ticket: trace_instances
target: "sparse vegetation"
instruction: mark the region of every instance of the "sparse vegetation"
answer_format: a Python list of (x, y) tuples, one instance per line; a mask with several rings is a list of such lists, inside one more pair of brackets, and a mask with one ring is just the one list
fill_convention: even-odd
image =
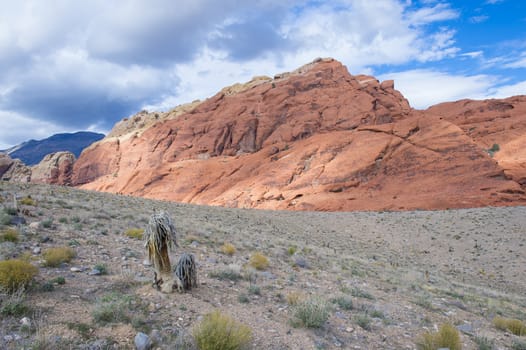
[(289, 305), (292, 305), (290, 306), (296, 305), (306, 297), (300, 292), (294, 291), (289, 293), (286, 296), (286, 300)]
[(6, 241), (15, 243), (19, 241), (19, 231), (13, 228), (7, 228), (0, 233), (0, 242), (6, 242)]
[(341, 309), (346, 310), (351, 310), (353, 307), (353, 303), (351, 298), (347, 296), (342, 296), (332, 299), (332, 302), (338, 305)]
[(99, 271), (99, 274), (102, 275), (107, 275), (108, 273), (107, 267), (106, 264), (96, 264), (93, 269)]
[(361, 327), (363, 329), (368, 331), (371, 330), (371, 318), (366, 314), (359, 314), (355, 316), (354, 319), (357, 325)]
[(462, 346), (460, 339), (460, 335), (458, 330), (452, 325), (448, 323), (440, 325), (438, 332), (428, 332), (424, 333), (421, 339), (417, 345), (419, 350), (436, 350), (440, 348), (448, 348), (451, 350), (461, 350)]
[(50, 248), (43, 253), (44, 265), (48, 267), (58, 267), (63, 263), (67, 263), (71, 261), (76, 255), (75, 251), (71, 248), (67, 247), (56, 247), (54, 248)]
[(19, 317), (23, 315), (28, 313), (29, 307), (25, 303), (25, 291), (23, 287), (15, 290), (7, 290), (4, 288), (0, 288), (0, 314), (5, 317), (6, 316), (10, 316)]
[(30, 206), (36, 206), (36, 202), (30, 197), (32, 196), (26, 196), (20, 200), (20, 204)]
[(2, 287), (9, 292), (12, 292), (28, 286), (33, 279), (38, 273), (38, 268), (27, 262), (22, 260), (16, 259), (11, 259), (9, 260), (0, 261), (0, 287)]
[(494, 326), (498, 329), (505, 331), (509, 331), (514, 334), (520, 336), (526, 335), (526, 325), (523, 321), (516, 319), (509, 318), (505, 318), (498, 316), (493, 319)]
[(475, 337), (473, 341), (477, 344), (478, 350), (493, 350), (495, 349), (495, 345), (494, 341), (489, 339), (485, 337)]
[(249, 262), (250, 266), (258, 270), (263, 270), (267, 269), (269, 265), (269, 261), (267, 257), (263, 254), (259, 252), (256, 252), (251, 255)]
[(205, 315), (203, 319), (193, 330), (193, 336), (198, 349), (201, 350), (239, 350), (248, 347), (252, 337), (252, 333), (250, 328), (236, 321), (229, 316), (223, 314), (217, 310), (209, 314)]
[(126, 230), (124, 234), (128, 237), (136, 239), (141, 240), (143, 239), (144, 229), (138, 228), (131, 228), (127, 230)]
[(514, 339), (512, 343), (511, 348), (513, 350), (526, 350), (526, 341), (523, 341), (518, 339)]
[(49, 218), (42, 221), (41, 220), (40, 226), (43, 228), (48, 228), (48, 229), (53, 227), (53, 219), (51, 218)]
[(221, 280), (227, 280), (236, 281), (242, 279), (241, 270), (240, 265), (230, 264), (225, 268), (221, 270), (217, 270), (210, 273), (210, 277), (217, 278)]
[(318, 328), (322, 326), (328, 319), (330, 315), (330, 307), (328, 303), (323, 299), (319, 297), (314, 296), (304, 300), (300, 301), (295, 305), (294, 314), (294, 318), (291, 323), (295, 326), (300, 326), (308, 328)]
[(229, 255), (231, 256), (235, 254), (236, 250), (235, 246), (233, 244), (229, 243), (224, 243), (221, 247), (221, 252), (224, 254)]
[(117, 292), (111, 292), (98, 299), (92, 313), (93, 318), (96, 323), (103, 325), (114, 323), (130, 323), (134, 325), (140, 326), (142, 322), (141, 317), (144, 311), (143, 306), (137, 298), (131, 295), (122, 294)]

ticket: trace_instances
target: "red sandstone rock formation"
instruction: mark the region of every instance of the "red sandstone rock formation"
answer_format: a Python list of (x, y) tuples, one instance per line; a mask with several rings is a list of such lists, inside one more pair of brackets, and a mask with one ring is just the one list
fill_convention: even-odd
[(29, 182), (31, 178), (31, 169), (18, 159), (13, 159), (7, 154), (0, 153), (0, 180), (4, 181), (23, 182)]
[[(185, 110), (160, 116), (141, 114), (140, 119), (149, 121), (137, 130), (119, 123), (119, 130), (84, 151), (74, 166), (73, 184), (89, 189), (193, 203), (256, 208), (304, 210), (372, 210), (437, 209), (497, 205), (526, 204), (524, 188), (510, 177), (486, 150), (495, 141), (505, 146), (496, 130), (492, 139), (483, 132), (496, 121), (472, 119), (468, 124), (450, 104), (420, 112), (411, 109), (406, 99), (395, 89), (392, 81), (379, 82), (371, 76), (353, 76), (338, 62), (330, 59), (316, 61), (291, 73), (277, 75), (273, 79), (261, 77), (244, 86), (237, 85)], [(493, 101), (497, 104), (482, 102), (484, 108), (511, 113), (505, 102)], [(520, 100), (509, 102), (518, 111), (526, 107), (526, 103)], [(526, 116), (514, 112), (512, 116), (524, 124)], [(516, 154), (511, 144), (507, 149), (509, 160)]]
[(523, 186), (526, 186), (526, 96), (515, 96), (506, 99), (477, 101), (467, 100), (439, 104), (429, 108), (428, 112), (442, 116), (447, 120), (461, 127), (465, 133), (471, 137), (478, 145), (489, 152), (508, 175)]
[(70, 152), (57, 152), (49, 154), (38, 164), (32, 167), (26, 166), (23, 162), (18, 159), (11, 159), (9, 155), (0, 154), (0, 180), (16, 182), (28, 182), (54, 184), (67, 185), (71, 185), (71, 177), (75, 160), (74, 154)]
[(74, 154), (70, 152), (55, 152), (57, 153), (52, 153), (45, 156), (40, 163), (32, 167), (31, 182), (38, 183), (58, 184), (67, 185), (71, 185), (71, 177), (75, 160)]

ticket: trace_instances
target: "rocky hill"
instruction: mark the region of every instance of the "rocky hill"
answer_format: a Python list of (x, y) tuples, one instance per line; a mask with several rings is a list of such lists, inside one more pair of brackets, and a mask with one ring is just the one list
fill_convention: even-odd
[(37, 164), (33, 166), (27, 166), (19, 159), (13, 159), (7, 154), (0, 153), (0, 180), (4, 181), (19, 182), (27, 182), (64, 185), (71, 185), (71, 178), (73, 170), (73, 166), (76, 159), (74, 154), (70, 152), (55, 152), (47, 155)]
[(462, 101), (434, 106), (425, 111), (413, 110), (391, 81), (379, 82), (372, 76), (351, 75), (341, 63), (331, 59), (319, 59), (293, 72), (277, 75), (273, 78), (259, 77), (244, 85), (239, 84), (225, 89), (205, 101), (196, 101), (167, 113), (141, 113), (120, 123), (105, 139), (90, 146), (75, 163), (72, 183), (82, 188), (183, 202), (237, 207), (302, 210), (388, 210), (433, 209), (526, 204), (524, 172), (526, 162), (522, 145), (526, 134), (526, 97), (484, 101)]
[(79, 156), (83, 149), (91, 144), (104, 138), (104, 134), (89, 132), (77, 132), (75, 133), (64, 133), (56, 134), (42, 140), (30, 140), (21, 144), (0, 152), (8, 154), (12, 159), (20, 159), (25, 165), (32, 166), (37, 164), (44, 159), (44, 157), (51, 153), (60, 152), (70, 152), (77, 157)]

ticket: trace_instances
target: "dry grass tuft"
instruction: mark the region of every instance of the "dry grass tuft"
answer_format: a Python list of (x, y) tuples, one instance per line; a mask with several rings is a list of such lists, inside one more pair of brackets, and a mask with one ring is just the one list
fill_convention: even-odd
[(6, 242), (6, 241), (15, 243), (19, 241), (19, 235), (18, 230), (11, 228), (7, 228), (0, 233), (0, 242)]
[(236, 321), (229, 316), (221, 314), (221, 312), (217, 310), (204, 316), (203, 320), (193, 329), (193, 336), (199, 350), (235, 350), (247, 348), (252, 338), (252, 333), (249, 327)]
[(294, 291), (292, 291), (286, 295), (286, 300), (288, 304), (292, 306), (295, 305), (296, 305), (305, 298), (304, 294), (300, 292)]
[(224, 243), (221, 247), (221, 252), (224, 254), (232, 256), (236, 252), (236, 248), (233, 244), (229, 243)]
[(127, 230), (126, 230), (124, 234), (128, 237), (130, 238), (134, 238), (140, 240), (142, 240), (143, 239), (144, 229), (136, 228), (132, 228)]
[(47, 250), (43, 253), (44, 265), (48, 267), (57, 267), (64, 263), (70, 262), (76, 255), (75, 251), (71, 248), (67, 247), (54, 247), (56, 248), (51, 248)]
[(448, 348), (451, 350), (461, 350), (462, 346), (459, 331), (452, 325), (448, 323), (441, 325), (438, 331), (434, 333), (430, 332), (424, 333), (420, 341), (417, 345), (419, 350), (435, 350), (441, 348)]
[(269, 265), (269, 261), (267, 257), (263, 254), (259, 252), (254, 252), (250, 258), (249, 263), (252, 267), (258, 270), (265, 270)]
[(9, 292), (12, 292), (24, 287), (27, 286), (38, 273), (38, 268), (27, 262), (17, 259), (12, 259), (10, 260), (0, 261), (0, 286)]
[(509, 331), (514, 334), (520, 336), (526, 335), (526, 324), (522, 321), (517, 319), (505, 318), (497, 316), (493, 320), (493, 324), (497, 329), (505, 331)]
[(330, 307), (329, 303), (325, 300), (319, 297), (311, 297), (296, 303), (294, 311), (294, 318), (291, 323), (295, 326), (301, 326), (309, 328), (320, 328), (328, 319), (330, 315)]

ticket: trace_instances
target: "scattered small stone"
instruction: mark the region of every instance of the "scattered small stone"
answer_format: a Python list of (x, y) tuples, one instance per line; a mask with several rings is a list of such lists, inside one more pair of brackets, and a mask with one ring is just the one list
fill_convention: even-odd
[(18, 216), (13, 216), (11, 219), (11, 225), (21, 225), (26, 224), (26, 222), (25, 218)]
[(72, 272), (82, 272), (83, 270), (83, 268), (75, 267), (71, 267), (70, 270)]
[(472, 325), (468, 323), (466, 323), (456, 326), (457, 329), (462, 332), (468, 335), (473, 335), (473, 327)]
[(302, 268), (309, 268), (309, 265), (305, 258), (301, 256), (299, 256), (295, 258), (295, 266)]
[(352, 333), (354, 330), (354, 328), (350, 327), (348, 327), (344, 330), (348, 333)]
[(102, 272), (98, 269), (95, 268), (93, 269), (87, 274), (92, 275), (93, 275), (97, 276), (102, 274)]
[(191, 241), (193, 242), (189, 245), (193, 248), (197, 248), (199, 245), (200, 244), (196, 241)]
[(35, 249), (34, 247), (32, 251), (33, 253), (33, 254), (37, 255), (41, 253), (41, 248), (39, 247), (35, 247)]
[(150, 261), (148, 260), (150, 259), (144, 259), (142, 263), (144, 266), (150, 266), (152, 265)]
[(29, 228), (34, 229), (38, 229), (40, 225), (40, 222), (33, 222), (29, 224)]
[(20, 321), (21, 325), (25, 327), (31, 327), (31, 320), (27, 317), (23, 317)]
[(207, 261), (207, 263), (212, 264), (217, 264), (218, 260), (217, 262), (217, 259), (213, 258), (208, 258)]
[(151, 340), (149, 336), (141, 332), (139, 332), (135, 337), (134, 342), (135, 340), (135, 345), (137, 350), (147, 350), (151, 348), (152, 344)]
[(151, 331), (150, 337), (153, 343), (160, 344), (162, 343), (162, 338), (161, 333), (159, 330), (155, 329)]

